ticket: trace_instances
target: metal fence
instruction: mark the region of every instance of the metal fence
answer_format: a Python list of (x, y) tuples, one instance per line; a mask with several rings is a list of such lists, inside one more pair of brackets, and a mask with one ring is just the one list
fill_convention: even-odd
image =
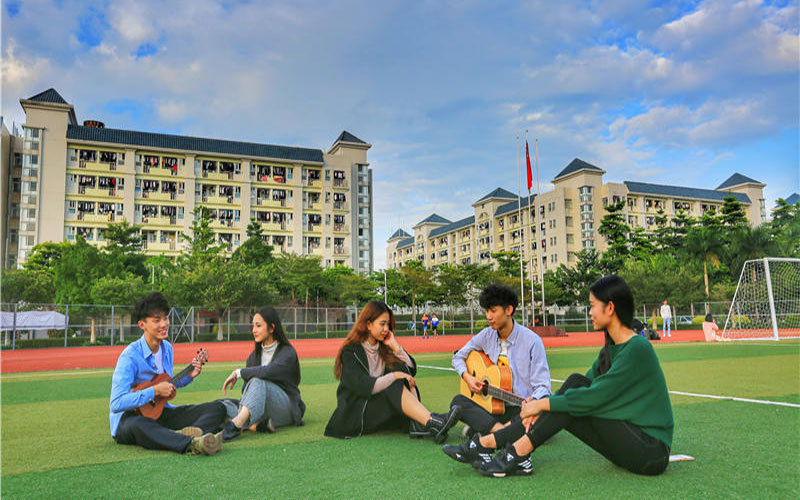
[[(132, 318), (133, 306), (124, 305), (41, 304), (1, 303), (2, 321), (3, 349), (14, 349), (31, 347), (61, 347), (91, 345), (118, 345), (130, 343), (141, 335), (141, 330)], [(175, 306), (169, 311), (170, 323), (169, 338), (171, 342), (222, 341), (252, 340), (252, 319), (257, 308), (243, 307), (231, 307), (214, 313), (195, 306)], [(354, 304), (346, 307), (302, 307), (282, 306), (276, 307), (285, 333), (291, 339), (344, 337), (353, 326), (361, 306)], [(421, 335), (423, 331), (421, 318), (424, 313), (430, 317), (435, 313), (439, 320), (438, 335), (473, 334), (488, 326), (484, 312), (476, 303), (455, 308), (422, 303), (413, 310), (409, 307), (394, 307), (397, 335)], [(704, 302), (672, 306), (672, 329), (699, 329), (702, 316), (710, 312), (718, 322), (724, 320), (730, 307), (730, 302)], [(549, 306), (546, 324), (568, 332), (592, 330), (588, 305)], [(654, 329), (661, 330), (660, 304), (643, 304), (636, 310), (636, 317)], [(525, 321), (527, 327), (533, 324), (530, 305), (526, 304)], [(514, 317), (522, 323), (522, 311), (518, 311)], [(537, 307), (537, 324), (544, 324)]]

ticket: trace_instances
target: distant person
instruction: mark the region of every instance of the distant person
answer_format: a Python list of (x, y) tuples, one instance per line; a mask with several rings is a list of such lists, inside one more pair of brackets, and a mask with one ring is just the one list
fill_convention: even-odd
[[(551, 392), (549, 367), (547, 361), (543, 342), (539, 336), (513, 319), (513, 315), (518, 304), (518, 299), (514, 290), (504, 285), (494, 284), (486, 287), (479, 296), (479, 303), (490, 325), (474, 336), (453, 356), (452, 365), (473, 393), (480, 392), (484, 384), (467, 370), (466, 359), (472, 351), (481, 351), (487, 355), (494, 364), (504, 364), (510, 368), (512, 373), (512, 392), (520, 397), (537, 399), (548, 396)], [(450, 403), (461, 407), (461, 420), (467, 424), (462, 433), (466, 437), (476, 432), (484, 434), (500, 429), (521, 411), (519, 406), (505, 405), (505, 413), (496, 415), (491, 414), (465, 395), (459, 394)]]
[(408, 328), (411, 332), (412, 330), (413, 335), (416, 335), (416, 325), (414, 321), (413, 320), (408, 322)]
[(413, 358), (400, 346), (393, 332), (395, 325), (394, 313), (386, 304), (380, 301), (371, 301), (362, 310), (354, 326), (345, 339), (335, 359), (334, 376), (340, 382), (336, 393), (337, 405), (325, 429), (325, 435), (338, 438), (351, 438), (384, 430), (399, 430), (408, 431), (411, 438), (432, 438), (439, 444), (446, 440), (449, 429), (458, 422), (460, 414), (459, 407), (451, 407), (448, 413), (440, 414), (431, 412), (421, 403), (416, 381), (413, 377), (416, 373), (416, 364)]
[(135, 304), (133, 316), (143, 333), (142, 337), (126, 347), (119, 357), (112, 378), (109, 415), (111, 435), (118, 444), (138, 445), (148, 449), (169, 450), (180, 453), (213, 455), (223, 448), (222, 432), (218, 432), (226, 418), (226, 407), (218, 401), (195, 405), (173, 406), (166, 403), (160, 416), (156, 419), (137, 414), (137, 409), (160, 398), (167, 398), (175, 394), (176, 389), (189, 385), (202, 372), (202, 364), (197, 358), (192, 361), (193, 370), (174, 385), (167, 381), (139, 390), (132, 389), (145, 382), (150, 382), (158, 375), (164, 373), (173, 377), (173, 349), (167, 339), (169, 328), (169, 305), (162, 293), (152, 292)]
[(428, 326), (429, 318), (426, 313), (423, 313), (423, 315), (421, 319), (423, 332), (422, 338), (428, 338), (427, 332)]
[(555, 395), (525, 402), (520, 414), (507, 427), (485, 436), (476, 436), (460, 446), (445, 446), (442, 451), (457, 461), (473, 464), (482, 475), (491, 477), (522, 476), (532, 475), (531, 453), (560, 431), (565, 429), (616, 465), (636, 474), (659, 475), (667, 469), (673, 436), (674, 420), (665, 378), (651, 343), (631, 331), (634, 308), (633, 294), (623, 279), (613, 275), (603, 277), (590, 287), (590, 316), (594, 329), (605, 331), (605, 344), (591, 368), (583, 375), (576, 373), (569, 376)]
[(438, 336), (437, 329), (439, 324), (439, 320), (435, 313), (433, 313), (431, 319), (431, 330), (434, 336)]
[(705, 319), (702, 325), (704, 336), (706, 342), (728, 340), (717, 334), (720, 330), (718, 326), (715, 322), (712, 315), (710, 313), (705, 316)]
[(663, 335), (666, 337), (671, 337), (671, 319), (672, 317), (671, 308), (666, 299), (665, 299), (660, 309), (660, 315), (663, 321)]
[(242, 400), (224, 400), (230, 420), (226, 422), (223, 431), (223, 439), (227, 441), (238, 437), (244, 430), (274, 432), (277, 428), (290, 425), (301, 425), (306, 406), (301, 398), (299, 387), (301, 376), (297, 353), (286, 337), (277, 312), (273, 307), (266, 306), (260, 309), (254, 315), (252, 321), (252, 330), (254, 338), (254, 348), (246, 360), (245, 367), (234, 370), (224, 382), (222, 389), (225, 393), (229, 386), (232, 390), (239, 378), (243, 379)]

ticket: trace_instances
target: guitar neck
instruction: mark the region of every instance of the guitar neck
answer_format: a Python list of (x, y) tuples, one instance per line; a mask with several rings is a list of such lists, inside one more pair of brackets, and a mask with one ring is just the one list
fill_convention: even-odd
[(489, 384), (487, 384), (487, 394), (493, 397), (515, 406), (521, 406), (526, 399), (516, 395), (511, 392)]

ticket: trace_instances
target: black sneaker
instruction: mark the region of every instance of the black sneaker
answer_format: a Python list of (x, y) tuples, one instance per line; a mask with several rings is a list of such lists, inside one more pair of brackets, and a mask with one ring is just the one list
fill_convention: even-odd
[(458, 445), (446, 445), (442, 448), (443, 452), (455, 460), (464, 463), (468, 463), (478, 469), (482, 464), (491, 462), (494, 449), (484, 447), (480, 445), (480, 434), (475, 434), (470, 440)]
[(517, 455), (511, 442), (506, 447), (495, 455), (491, 462), (481, 465), (479, 469), (480, 474), (484, 476), (491, 477), (522, 476), (528, 476), (532, 474), (532, 464), (530, 458), (530, 454), (523, 456)]
[(411, 419), (409, 426), (409, 439), (421, 439), (426, 438), (432, 436), (431, 431), (425, 426)]
[(224, 425), (222, 432), (222, 437), (224, 441), (229, 441), (234, 439), (240, 436), (242, 431), (241, 428), (237, 427), (232, 420), (227, 420)]
[(430, 419), (426, 425), (435, 441), (438, 444), (442, 444), (447, 438), (448, 431), (459, 421), (461, 414), (461, 409), (459, 406), (453, 405), (448, 413), (442, 414), (432, 413)]

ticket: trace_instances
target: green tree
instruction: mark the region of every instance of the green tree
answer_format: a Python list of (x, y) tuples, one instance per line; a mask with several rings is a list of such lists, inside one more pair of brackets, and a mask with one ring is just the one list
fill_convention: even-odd
[[(652, 313), (652, 308), (660, 304), (665, 298), (674, 304), (685, 304), (689, 302), (703, 299), (702, 284), (702, 278), (697, 270), (700, 266), (682, 264), (675, 256), (665, 253), (659, 253), (645, 259), (627, 261), (620, 273), (632, 290), (637, 308), (641, 308), (643, 304), (648, 304), (651, 309), (645, 312), (648, 318)], [(642, 309), (637, 309), (637, 314)]]
[(730, 227), (735, 227), (749, 224), (742, 203), (737, 200), (735, 196), (727, 196), (723, 198), (723, 205), (721, 208), (721, 220), (724, 225)]
[(104, 236), (107, 242), (105, 249), (111, 251), (117, 249), (121, 255), (130, 255), (140, 253), (142, 248), (141, 229), (142, 226), (129, 224), (126, 219), (118, 223), (109, 223), (105, 231)]
[(775, 244), (775, 250), (778, 255), (786, 257), (800, 257), (800, 202), (791, 205), (786, 203), (785, 199), (777, 199), (777, 206), (773, 212), (773, 219), (767, 225), (774, 238)]
[(418, 259), (407, 263), (400, 268), (400, 273), (406, 278), (408, 285), (411, 298), (412, 315), (413, 321), (416, 321), (416, 304), (418, 299), (425, 299), (427, 295), (433, 286), (433, 282), (430, 273)]
[(50, 303), (54, 301), (55, 295), (55, 287), (52, 274), (43, 270), (11, 269), (5, 269), (2, 274), (2, 278), (0, 287), (2, 290), (2, 302), (9, 303), (25, 302), (26, 303)]
[(232, 259), (241, 261), (247, 265), (252, 266), (270, 266), (274, 261), (273, 250), (273, 246), (265, 242), (262, 236), (261, 224), (252, 219), (246, 230), (248, 239), (243, 243), (233, 252)]
[(623, 211), (626, 202), (622, 200), (605, 207), (606, 214), (601, 221), (598, 231), (606, 240), (608, 248), (601, 258), (601, 264), (605, 271), (610, 274), (617, 273), (624, 263), (629, 254), (628, 242), (631, 231), (630, 227), (626, 223)]
[(351, 268), (343, 265), (336, 265), (322, 271), (325, 294), (339, 304), (350, 304), (354, 302), (362, 304), (371, 300), (383, 300), (383, 295), (376, 292), (383, 287), (383, 272), (375, 272), (369, 276), (360, 274)]
[(712, 228), (702, 226), (693, 228), (688, 233), (684, 240), (683, 250), (688, 258), (702, 263), (706, 298), (710, 296), (708, 265), (710, 262), (714, 268), (719, 268), (720, 264), (720, 255), (724, 248), (725, 243), (720, 233)]
[(217, 243), (215, 234), (211, 226), (212, 218), (209, 209), (205, 207), (200, 207), (192, 213), (195, 217), (192, 223), (190, 234), (181, 234), (181, 238), (189, 245), (179, 259), (184, 266), (191, 268), (197, 267), (210, 262), (222, 254), (223, 247)]
[(508, 277), (514, 277), (519, 278), (520, 274), (520, 254), (517, 252), (504, 251), (502, 252), (492, 253), (491, 256), (497, 263), (497, 270), (501, 276)]
[(62, 251), (60, 259), (54, 269), (54, 283), (56, 290), (55, 297), (57, 302), (68, 304), (91, 304), (91, 283), (107, 274), (110, 269), (114, 269), (113, 263), (95, 247), (87, 243), (83, 237), (77, 236), (75, 243), (69, 245)]
[(70, 248), (71, 244), (65, 241), (60, 243), (46, 242), (40, 243), (34, 246), (26, 261), (23, 265), (24, 268), (31, 271), (44, 271), (54, 276), (56, 266), (60, 260), (64, 250)]
[(304, 303), (308, 305), (309, 297), (324, 292), (323, 285), (322, 268), (320, 264), (320, 257), (308, 255), (299, 256), (291, 253), (280, 253), (276, 258), (272, 268), (280, 290), (289, 295), (293, 304), (300, 298), (304, 298)]

